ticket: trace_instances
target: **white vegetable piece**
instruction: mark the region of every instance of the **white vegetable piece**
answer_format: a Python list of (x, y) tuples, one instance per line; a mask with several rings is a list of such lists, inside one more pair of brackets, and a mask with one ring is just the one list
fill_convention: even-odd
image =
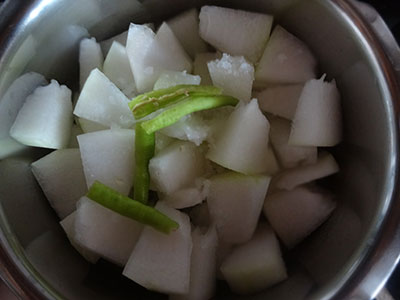
[(69, 215), (59, 222), (65, 232), (71, 244), (85, 259), (93, 264), (97, 262), (100, 257), (99, 255), (86, 248), (83, 247), (76, 243), (75, 238), (75, 225), (76, 211), (75, 211)]
[(174, 34), (170, 28), (167, 23), (164, 22), (160, 27), (157, 32), (146, 54), (144, 59), (145, 65), (151, 67), (159, 76), (160, 72), (168, 70), (173, 71), (184, 71), (191, 72), (192, 68), (192, 62), (190, 58), (183, 48)]
[(206, 52), (208, 48), (205, 42), (201, 38), (199, 34), (199, 21), (198, 12), (195, 8), (182, 13), (167, 21), (167, 23), (181, 44), (185, 50), (191, 57), (193, 60), (197, 53)]
[(83, 134), (83, 132), (80, 126), (76, 124), (73, 124), (71, 128), (71, 133), (69, 143), (67, 147), (70, 148), (78, 148), (79, 146), (77, 139), (77, 136), (81, 134)]
[(115, 125), (125, 128), (129, 128), (133, 126), (135, 120), (129, 108), (128, 104), (129, 100), (102, 72), (95, 68), (90, 74), (81, 92), (74, 110), (74, 114), (79, 117), (87, 119), (101, 124), (108, 127)]
[(224, 261), (221, 267), (222, 272), (231, 289), (238, 294), (248, 294), (258, 292), (286, 279), (287, 277), (286, 269), (281, 254), (278, 241), (270, 227), (265, 224), (261, 224), (251, 240), (247, 243), (236, 247), (233, 251)]
[(1, 99), (0, 104), (0, 143), (3, 138), (8, 138), (10, 129), (14, 122), (16, 118), (19, 111), (23, 105), (27, 97), (39, 86), (47, 84), (46, 78), (40, 74), (34, 72), (30, 72), (21, 76), (14, 80)]
[(104, 62), (103, 70), (105, 75), (129, 98), (132, 98), (136, 93), (136, 87), (132, 71), (130, 65), (126, 50), (126, 48), (117, 42), (113, 42)]
[(280, 191), (268, 196), (265, 201), (263, 211), (269, 222), (274, 230), (287, 247), (291, 248), (300, 242), (324, 222), (335, 208), (335, 203), (332, 199), (332, 196), (323, 191), (315, 191), (306, 187), (301, 186), (289, 191)]
[[(201, 111), (196, 113), (195, 115), (199, 115), (204, 122), (205, 126), (203, 128), (204, 134), (206, 134), (205, 140), (211, 144), (215, 144), (215, 143), (218, 138), (218, 136), (224, 128), (227, 121), (235, 109), (235, 107), (230, 106), (227, 106), (214, 109)], [(198, 132), (199, 130), (197, 125)]]
[(200, 53), (196, 54), (193, 65), (193, 74), (198, 75), (201, 77), (201, 85), (212, 85), (212, 82), (208, 68), (208, 62), (220, 58), (219, 54), (215, 52), (207, 52), (205, 53)]
[(211, 217), (217, 228), (219, 238), (225, 242), (236, 243), (243, 243), (249, 240), (255, 231), (259, 218), (270, 181), (270, 177), (266, 176), (248, 176), (232, 172), (228, 172), (222, 174), (216, 175), (210, 178), (210, 186), (207, 201)]
[(80, 89), (82, 89), (91, 71), (97, 68), (97, 69), (102, 70), (103, 66), (104, 58), (99, 44), (97, 43), (95, 38), (85, 38), (80, 41), (79, 55), (80, 77)]
[(192, 142), (198, 146), (210, 136), (211, 130), (210, 122), (205, 121), (200, 114), (191, 114), (181, 118), (178, 122), (175, 123), (160, 130), (161, 133), (167, 136), (181, 140), (188, 141)]
[(303, 88), (303, 84), (295, 84), (293, 85), (289, 85), (275, 86), (269, 87), (260, 92), (255, 94), (255, 98), (257, 98), (259, 102), (260, 108), (263, 112), (271, 113), (271, 114), (291, 120), (293, 119), (295, 114), (298, 101)]
[(50, 84), (46, 86), (36, 88), (34, 92), (29, 96), (20, 110), (10, 131), (10, 135), (19, 142), (26, 145), (54, 149), (58, 149), (65, 148), (68, 144), (70, 137), (70, 133), (73, 121), (72, 112), (71, 91), (64, 85), (59, 85), (57, 81), (52, 80)]
[(316, 60), (310, 50), (303, 42), (280, 26), (278, 24), (272, 33), (256, 70), (255, 76), (257, 81), (268, 83), (301, 83), (316, 77)]
[(265, 173), (269, 175), (275, 175), (280, 169), (280, 167), (278, 161), (274, 152), (271, 146), (269, 146), (268, 149), (266, 157), (266, 163), (267, 161), (266, 169)]
[(205, 170), (205, 159), (201, 148), (195, 146), (193, 143), (180, 141), (176, 141), (171, 144), (162, 150), (149, 161), (149, 171), (151, 179), (157, 191), (167, 194), (167, 195), (193, 184), (195, 179), (203, 174)]
[(224, 53), (221, 59), (214, 60), (208, 63), (209, 72), (212, 79), (213, 85), (223, 88), (224, 93), (232, 96), (244, 101), (249, 101), (251, 97), (252, 87), (254, 79), (254, 66), (246, 61), (243, 56), (234, 57)]
[(76, 208), (76, 202), (87, 192), (87, 188), (82, 166), (81, 155), (79, 149), (60, 149), (53, 152), (32, 163), (32, 171), (48, 200), (61, 220), (73, 212)]
[(143, 229), (143, 225), (127, 217), (120, 215), (109, 209), (97, 203), (86, 197), (83, 197), (78, 201), (75, 219), (75, 241), (80, 245), (98, 254), (102, 257), (121, 266), (125, 265)]
[(104, 40), (100, 42), (100, 46), (102, 50), (104, 56), (107, 56), (109, 51), (112, 46), (112, 45), (114, 42), (118, 42), (120, 44), (125, 47), (127, 42), (128, 32), (128, 30), (125, 31), (120, 33), (108, 39)]
[(155, 208), (177, 222), (179, 224), (179, 228), (169, 234), (161, 233), (150, 227), (145, 227), (124, 269), (123, 274), (137, 283), (151, 290), (172, 294), (183, 294), (188, 293), (189, 289), (191, 256), (192, 248), (191, 227), (189, 217), (175, 209), (169, 207), (161, 202), (158, 202)]
[(154, 68), (150, 67), (145, 64), (144, 59), (154, 39), (155, 34), (152, 29), (147, 26), (143, 25), (137, 25), (131, 23), (129, 29), (127, 40), (126, 47), (127, 54), (130, 62), (131, 69), (133, 73), (136, 85), (137, 91), (141, 93), (149, 91), (153, 88), (154, 84), (158, 77), (158, 73), (154, 72)]
[(181, 72), (171, 71), (163, 71), (157, 80), (154, 86), (154, 90), (162, 89), (174, 86), (183, 84), (190, 85), (199, 85), (201, 81), (201, 80), (200, 76), (193, 75), (189, 74), (185, 71)]
[(178, 209), (186, 208), (188, 207), (192, 207), (201, 203), (207, 198), (209, 189), (209, 181), (202, 178), (195, 179), (195, 185), (190, 187), (184, 188), (173, 193), (162, 199), (164, 201), (171, 207)]
[(81, 135), (78, 138), (86, 181), (88, 188), (97, 180), (125, 195), (128, 195), (132, 185), (134, 170), (134, 152), (135, 134), (134, 130), (124, 129), (109, 129), (111, 130), (98, 131)]
[(273, 20), (272, 16), (264, 14), (213, 6), (202, 6), (200, 13), (200, 36), (207, 42), (219, 50), (237, 56), (244, 56), (249, 60), (254, 63), (258, 61), (267, 42), (269, 37)]
[(280, 173), (275, 177), (274, 177), (272, 182), (271, 187), (280, 189), (291, 190), (297, 186), (331, 175), (339, 171), (339, 167), (332, 155), (326, 152), (318, 154), (318, 159), (316, 163), (308, 165), (300, 166), (290, 169), (284, 171)]
[(166, 198), (162, 199), (162, 201), (164, 201), (170, 206), (177, 209), (181, 209), (194, 206), (198, 204), (199, 204), (205, 200), (205, 198), (202, 193), (201, 190), (195, 187), (189, 187), (177, 191), (167, 196)]
[(342, 119), (340, 99), (340, 95), (334, 80), (330, 82), (324, 82), (325, 74), (320, 80), (311, 80), (306, 83), (300, 97), (293, 122), (292, 130), (290, 136), (289, 143), (294, 145), (311, 146), (333, 146), (339, 143), (342, 137)]
[(232, 113), (215, 139), (215, 144), (210, 144), (210, 149), (207, 154), (207, 158), (224, 167), (232, 170), (246, 174), (257, 174), (266, 172), (268, 166), (267, 162), (268, 156), (268, 138), (270, 125), (266, 118), (259, 109), (257, 101), (254, 99), (247, 104), (238, 105), (236, 110)]
[(109, 126), (105, 126), (101, 124), (97, 123), (93, 121), (82, 118), (78, 118), (79, 123), (84, 133), (88, 133), (96, 131), (104, 130), (109, 129)]
[(273, 147), (275, 151), (279, 161), (283, 168), (292, 168), (299, 165), (312, 164), (317, 162), (318, 151), (317, 147), (305, 146), (297, 146), (289, 145), (288, 141), (291, 129), (291, 125), (289, 121), (279, 118), (270, 118), (269, 120), (271, 125), (270, 134), (270, 140)]
[(224, 242), (223, 240), (219, 240), (218, 243), (218, 247), (216, 253), (217, 275), (217, 279), (221, 280), (225, 280), (220, 268), (224, 260), (231, 254), (233, 250), (235, 245), (231, 243)]
[(161, 150), (165, 148), (174, 141), (174, 139), (170, 137), (165, 135), (159, 131), (158, 130), (155, 134), (155, 155), (157, 155)]
[(193, 245), (191, 257), (190, 285), (188, 294), (182, 295), (174, 295), (169, 297), (170, 300), (182, 300), (186, 299), (191, 300), (205, 300), (212, 299), (215, 293), (216, 277), (216, 252), (218, 241), (217, 235), (215, 227), (210, 227), (207, 232), (203, 234), (199, 228), (196, 228), (192, 233), (192, 237)]

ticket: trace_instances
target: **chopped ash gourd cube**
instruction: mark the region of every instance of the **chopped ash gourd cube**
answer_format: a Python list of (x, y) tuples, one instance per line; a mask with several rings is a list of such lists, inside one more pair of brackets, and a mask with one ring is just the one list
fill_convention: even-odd
[(201, 80), (200, 76), (193, 75), (189, 74), (185, 71), (181, 72), (171, 71), (165, 71), (161, 73), (154, 86), (154, 90), (162, 89), (170, 87), (184, 84), (189, 85), (199, 85), (201, 81)]
[(79, 149), (61, 149), (53, 152), (32, 163), (32, 171), (46, 196), (50, 204), (56, 212), (61, 220), (73, 212), (76, 208), (76, 202), (87, 193), (87, 188), (81, 160), (81, 154)]
[(207, 52), (208, 48), (205, 42), (201, 38), (199, 34), (199, 15), (197, 9), (191, 9), (184, 12), (179, 15), (172, 18), (167, 23), (185, 50), (191, 57), (193, 59), (197, 53)]
[(136, 87), (132, 71), (130, 65), (126, 50), (126, 48), (117, 42), (113, 42), (104, 62), (103, 70), (105, 75), (125, 94), (129, 99), (136, 95)]
[(60, 224), (67, 236), (72, 246), (88, 261), (94, 264), (97, 262), (100, 257), (99, 255), (88, 249), (78, 244), (75, 240), (75, 225), (76, 211), (75, 211), (63, 219), (60, 223)]
[(211, 218), (216, 225), (219, 238), (225, 242), (238, 244), (243, 243), (249, 240), (253, 234), (256, 228), (270, 181), (270, 177), (266, 176), (247, 176), (242, 174), (231, 172), (221, 174), (210, 177), (210, 186), (207, 201)]
[(104, 58), (99, 44), (97, 43), (95, 38), (83, 38), (80, 43), (79, 57), (80, 75), (80, 89), (82, 89), (90, 73), (93, 69), (97, 69), (102, 70), (103, 66)]
[(268, 121), (259, 109), (257, 101), (254, 99), (246, 104), (239, 104), (219, 132), (215, 139), (215, 144), (210, 144), (210, 149), (205, 157), (224, 167), (245, 174), (258, 174), (266, 172), (268, 168), (268, 138), (270, 126)]
[(233, 291), (239, 294), (249, 294), (261, 291), (287, 278), (286, 268), (282, 257), (277, 238), (271, 228), (265, 224), (261, 224), (252, 238), (248, 243), (235, 247), (232, 252), (223, 262), (220, 268), (224, 277)]
[(59, 85), (57, 81), (52, 80), (50, 84), (46, 86), (36, 88), (34, 92), (27, 98), (25, 103), (19, 111), (14, 123), (10, 130), (10, 136), (25, 145), (54, 149), (59, 149), (64, 148), (68, 145), (70, 137), (70, 133), (73, 121), (72, 112), (71, 91), (64, 85)]
[(121, 266), (125, 265), (143, 229), (143, 225), (129, 218), (120, 215), (97, 203), (86, 197), (82, 197), (78, 202), (75, 219), (75, 241), (80, 245), (98, 254), (104, 258)]
[(271, 188), (276, 188), (281, 189), (290, 190), (300, 185), (334, 174), (339, 171), (339, 167), (332, 155), (326, 152), (318, 154), (318, 158), (316, 163), (297, 167), (285, 170), (278, 174), (274, 177), (271, 184)]
[(193, 244), (191, 257), (190, 276), (190, 284), (188, 293), (183, 295), (172, 295), (168, 298), (171, 300), (185, 300), (183, 299), (198, 300), (210, 299), (214, 296), (216, 285), (216, 251), (218, 243), (218, 239), (215, 227), (211, 226), (204, 234), (201, 229), (197, 227), (192, 233), (192, 240)]
[(285, 84), (292, 83), (301, 83), (316, 77), (316, 60), (310, 50), (303, 42), (280, 26), (278, 24), (273, 31), (262, 56), (258, 64), (255, 75), (256, 81), (266, 83), (281, 83)]
[(89, 187), (97, 180), (123, 194), (128, 195), (132, 186), (135, 160), (134, 155), (135, 131), (128, 129), (111, 129), (109, 130), (99, 131), (88, 133), (78, 136), (78, 140), (80, 148), (83, 167), (87, 185)]
[(205, 170), (205, 160), (204, 155), (200, 149), (190, 142), (176, 141), (171, 144), (162, 150), (150, 160), (149, 167), (150, 176), (155, 188), (159, 191), (168, 195), (176, 191), (193, 183), (195, 179), (203, 174)]
[(129, 108), (127, 98), (102, 72), (95, 68), (90, 74), (81, 92), (74, 110), (74, 114), (79, 117), (101, 124), (107, 127), (115, 125), (125, 128), (129, 128), (133, 126), (135, 120)]
[(303, 84), (295, 84), (293, 85), (289, 85), (275, 86), (269, 87), (265, 89), (260, 92), (255, 93), (254, 97), (258, 99), (260, 108), (264, 112), (270, 113), (272, 114), (289, 120), (293, 120), (296, 110), (299, 98), (303, 89)]
[(110, 49), (113, 43), (113, 42), (117, 42), (123, 46), (125, 47), (127, 42), (128, 32), (128, 30), (125, 31), (120, 33), (108, 39), (104, 40), (100, 42), (100, 46), (102, 50), (104, 56), (107, 56)]
[(250, 61), (254, 63), (258, 61), (268, 40), (273, 20), (273, 17), (269, 15), (238, 10), (214, 6), (202, 6), (200, 13), (200, 36), (207, 42), (222, 52), (237, 56), (244, 56)]
[(296, 146), (288, 144), (291, 129), (291, 125), (289, 121), (280, 118), (275, 117), (269, 119), (271, 125), (270, 134), (270, 140), (273, 147), (277, 155), (279, 161), (283, 168), (292, 168), (299, 165), (312, 164), (317, 162), (318, 151), (317, 147), (305, 146)]
[(148, 289), (170, 294), (184, 294), (189, 292), (190, 280), (190, 271), (192, 247), (191, 226), (189, 217), (185, 214), (167, 206), (161, 202), (158, 202), (155, 208), (169, 217), (179, 223), (179, 228), (175, 231), (167, 235), (159, 232), (150, 227), (145, 227), (123, 271), (123, 275), (129, 278)]
[(234, 57), (224, 53), (221, 59), (212, 61), (208, 63), (208, 68), (213, 84), (213, 85), (223, 88), (224, 93), (232, 96), (244, 101), (250, 101), (252, 89), (252, 85), (254, 80), (254, 67), (249, 63), (242, 56), (238, 57)]
[(340, 99), (340, 95), (334, 80), (330, 82), (324, 82), (325, 76), (318, 80), (313, 79), (306, 83), (299, 99), (288, 144), (302, 146), (335, 146), (341, 141), (342, 135), (342, 117)]
[(212, 85), (212, 82), (208, 68), (208, 62), (220, 58), (219, 54), (215, 52), (207, 52), (205, 53), (200, 53), (196, 54), (193, 65), (193, 74), (198, 75), (201, 77), (201, 85)]
[(269, 222), (274, 230), (287, 247), (292, 248), (310, 234), (326, 220), (336, 206), (332, 196), (326, 192), (321, 190), (317, 190), (304, 186), (300, 186), (290, 191), (279, 191), (266, 197), (264, 205), (263, 211)]
[(8, 138), (10, 129), (14, 122), (17, 116), (19, 111), (24, 104), (28, 96), (33, 93), (36, 88), (48, 84), (47, 80), (40, 74), (33, 72), (29, 72), (17, 78), (10, 86), (2, 97), (0, 104), (0, 146), (2, 138)]

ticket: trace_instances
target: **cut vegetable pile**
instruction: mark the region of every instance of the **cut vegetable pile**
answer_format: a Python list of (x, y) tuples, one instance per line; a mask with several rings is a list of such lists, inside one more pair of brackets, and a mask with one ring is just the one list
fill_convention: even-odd
[(342, 129), (340, 96), (334, 80), (327, 82), (325, 74), (317, 78), (317, 62), (310, 49), (302, 41), (280, 26), (273, 24), (273, 16), (213, 6), (203, 6), (199, 12), (193, 9), (164, 22), (154, 32), (152, 24), (131, 24), (126, 32), (99, 43), (94, 38), (84, 38), (80, 44), (80, 90), (75, 93), (77, 100), (73, 104), (71, 90), (54, 80), (46, 86), (40, 75), (21, 76), (11, 88), (26, 86), (29, 92), (16, 94), (19, 112), (8, 123), (9, 134), (0, 143), (13, 139), (25, 145), (56, 150), (32, 164), (32, 171), (52, 207), (61, 219), (60, 223), (72, 245), (84, 258), (94, 264), (101, 257), (124, 268), (122, 274), (147, 289), (167, 294), (173, 299), (210, 299), (214, 296), (217, 277), (226, 281), (233, 292), (240, 294), (254, 294), (285, 280), (288, 276), (281, 248), (291, 249), (303, 241), (327, 219), (335, 208), (334, 195), (315, 182), (340, 170), (328, 147), (340, 144)]

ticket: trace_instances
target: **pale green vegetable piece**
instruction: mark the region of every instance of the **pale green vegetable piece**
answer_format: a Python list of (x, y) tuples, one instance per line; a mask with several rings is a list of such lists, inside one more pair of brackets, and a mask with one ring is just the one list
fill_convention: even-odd
[(90, 73), (93, 69), (97, 69), (102, 70), (103, 68), (104, 57), (100, 47), (99, 43), (97, 43), (96, 39), (92, 37), (93, 38), (85, 38), (80, 41), (79, 54), (80, 83), (80, 89), (82, 89)]
[(133, 117), (128, 105), (129, 100), (127, 98), (100, 70), (94, 69), (90, 74), (81, 92), (75, 107), (74, 112), (75, 115), (82, 118), (93, 121), (107, 127), (116, 126), (124, 128), (131, 128), (136, 120)]
[(198, 11), (195, 9), (191, 9), (178, 15), (167, 21), (167, 23), (185, 50), (191, 57), (193, 59), (197, 53), (206, 52), (208, 48), (206, 43), (202, 40), (199, 34), (199, 22)]
[(38, 160), (32, 163), (32, 171), (50, 204), (56, 212), (61, 220), (73, 212), (76, 208), (76, 203), (80, 198), (86, 194), (87, 190), (85, 178), (82, 165), (80, 149), (75, 148), (73, 149), (62, 149), (54, 151)]
[(213, 84), (223, 89), (224, 94), (230, 95), (244, 101), (250, 101), (251, 97), (254, 78), (254, 66), (246, 60), (243, 56), (231, 56), (225, 53), (224, 53), (221, 59), (218, 59), (208, 62), (208, 68)]
[(25, 103), (19, 111), (14, 123), (10, 130), (10, 135), (15, 139), (21, 143), (30, 146), (40, 147), (54, 149), (59, 149), (67, 147), (70, 137), (70, 133), (73, 121), (72, 112), (71, 91), (64, 85), (59, 85), (56, 80), (52, 80), (50, 84), (46, 86), (36, 88), (34, 92), (27, 98)]
[(97, 262), (100, 257), (99, 255), (88, 249), (78, 244), (75, 240), (75, 225), (76, 211), (75, 211), (63, 219), (60, 223), (60, 224), (67, 236), (72, 246), (88, 261), (94, 264)]
[(308, 187), (301, 186), (289, 191), (279, 191), (274, 193), (266, 198), (263, 211), (273, 229), (288, 248), (292, 248), (306, 237), (325, 221), (334, 209), (336, 205), (331, 194), (321, 190), (314, 190)]
[(88, 189), (92, 184), (96, 180), (100, 181), (125, 195), (128, 195), (132, 187), (135, 169), (135, 153), (134, 149), (135, 139), (135, 131), (130, 129), (112, 129), (88, 133), (78, 136), (78, 140), (80, 148), (83, 166)]
[(107, 55), (105, 60), (103, 69), (104, 73), (125, 95), (129, 98), (135, 97), (136, 91), (136, 87), (133, 75), (125, 47), (119, 43), (115, 41), (112, 45)]
[(243, 243), (249, 240), (253, 234), (256, 228), (270, 181), (270, 177), (266, 176), (249, 176), (232, 172), (227, 172), (211, 177), (207, 201), (212, 220), (216, 225), (219, 237), (222, 241), (236, 244)]
[(167, 194), (170, 194), (194, 183), (194, 180), (204, 174), (205, 170), (205, 159), (203, 154), (201, 148), (195, 146), (193, 143), (181, 141), (175, 141), (161, 151), (149, 161), (149, 170), (152, 182), (157, 191)]
[(86, 197), (83, 197), (78, 201), (75, 219), (75, 241), (80, 245), (96, 253), (106, 259), (121, 266), (125, 265), (143, 229), (143, 225), (127, 217), (121, 215), (105, 207)]
[(171, 71), (165, 71), (161, 73), (154, 86), (154, 90), (157, 90), (166, 88), (178, 85), (186, 84), (189, 85), (199, 85), (201, 81), (201, 80), (200, 76), (193, 75), (189, 74), (185, 71), (181, 72)]
[(273, 16), (265, 14), (257, 13), (234, 9), (214, 6), (202, 6), (200, 13), (200, 36), (207, 42), (222, 52), (237, 56), (244, 56), (250, 61), (254, 63), (258, 61), (268, 40), (272, 25), (273, 20)]
[(225, 259), (221, 266), (221, 270), (231, 289), (238, 294), (252, 294), (263, 290), (286, 279), (287, 275), (285, 266), (279, 246), (279, 243), (272, 230), (267, 224), (260, 224), (256, 232), (250, 241), (233, 249), (232, 253)]
[(257, 66), (255, 76), (257, 81), (265, 83), (278, 83), (283, 84), (302, 83), (315, 77), (317, 63), (315, 58), (307, 46), (299, 39), (280, 26), (278, 24), (274, 29), (269, 40), (262, 56)]
[(180, 294), (187, 293), (189, 289), (192, 244), (191, 231), (191, 226), (189, 218), (186, 214), (169, 207), (162, 202), (158, 202), (155, 208), (159, 211), (175, 221), (179, 224), (179, 228), (167, 235), (157, 231), (150, 227), (145, 227), (123, 271), (123, 275), (150, 290), (171, 294), (176, 293)]
[(214, 143), (210, 144), (210, 149), (207, 154), (207, 158), (224, 167), (232, 170), (246, 174), (258, 174), (265, 173), (268, 169), (268, 149), (269, 123), (266, 117), (263, 115), (258, 106), (257, 100), (253, 99), (250, 103), (238, 105), (232, 114), (215, 137)]

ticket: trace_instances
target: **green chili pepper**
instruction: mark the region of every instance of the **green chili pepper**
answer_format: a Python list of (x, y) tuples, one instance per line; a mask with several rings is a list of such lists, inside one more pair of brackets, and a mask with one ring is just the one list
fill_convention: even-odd
[(179, 228), (179, 224), (157, 210), (138, 201), (132, 199), (123, 195), (103, 184), (97, 181), (95, 181), (90, 188), (87, 194), (87, 197), (107, 208), (112, 210), (122, 215), (154, 228), (155, 229), (164, 233), (168, 233)]
[(212, 86), (184, 85), (180, 85), (172, 87), (153, 91), (138, 96), (132, 100), (129, 104), (129, 106), (135, 118), (138, 119), (142, 118), (154, 112), (171, 104), (176, 103), (183, 100), (187, 98), (194, 93), (198, 94), (207, 95), (219, 95), (223, 92), (220, 88)]
[(228, 105), (234, 106), (240, 101), (233, 97), (229, 96), (222, 95), (214, 96), (216, 95), (207, 96), (201, 95), (197, 96), (193, 95), (171, 107), (167, 109), (152, 119), (142, 122), (141, 125), (148, 135), (156, 131), (165, 127), (172, 125), (184, 116), (194, 112), (215, 108)]
[(154, 156), (155, 144), (155, 133), (147, 134), (142, 127), (140, 122), (136, 125), (135, 136), (135, 163), (134, 186), (134, 199), (143, 203), (146, 204), (148, 200), (150, 177), (149, 173), (148, 166), (150, 159)]

